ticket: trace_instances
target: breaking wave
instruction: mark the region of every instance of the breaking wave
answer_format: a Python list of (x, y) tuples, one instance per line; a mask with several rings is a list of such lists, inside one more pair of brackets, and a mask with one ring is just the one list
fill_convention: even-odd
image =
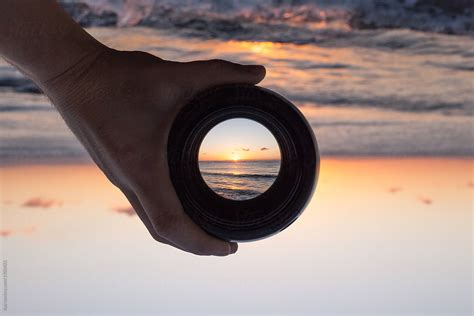
[(138, 25), (164, 29), (172, 29), (192, 35), (211, 38), (279, 41), (297, 43), (307, 43), (320, 41), (326, 37), (341, 36), (352, 30), (365, 29), (396, 28), (417, 30), (427, 32), (464, 35), (474, 35), (474, 7), (471, 0), (454, 0), (450, 1), (432, 0), (402, 0), (398, 1), (386, 0), (337, 0), (333, 1), (319, 0), (196, 0), (62, 0), (63, 7), (83, 26), (133, 26)]
[(274, 174), (248, 174), (244, 173), (240, 174), (232, 173), (206, 172), (202, 172), (200, 173), (204, 176), (216, 176), (220, 177), (237, 178), (255, 178), (253, 179), (264, 178), (274, 179), (278, 176)]

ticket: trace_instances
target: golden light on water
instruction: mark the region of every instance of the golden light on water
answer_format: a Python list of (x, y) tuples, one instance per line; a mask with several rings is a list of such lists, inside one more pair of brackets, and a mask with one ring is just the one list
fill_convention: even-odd
[(259, 54), (269, 55), (273, 52), (275, 48), (277, 48), (282, 45), (281, 44), (272, 42), (261, 42), (241, 41), (237, 41), (233, 42), (235, 46), (240, 46), (244, 49), (248, 49), (254, 53)]

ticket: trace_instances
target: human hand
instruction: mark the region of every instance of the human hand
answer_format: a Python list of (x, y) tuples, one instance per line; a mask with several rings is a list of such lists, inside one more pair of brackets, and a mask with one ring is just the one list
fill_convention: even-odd
[(257, 84), (265, 77), (265, 69), (261, 66), (244, 66), (220, 60), (200, 61), (184, 63), (166, 61), (144, 52), (127, 52), (101, 47), (61, 74), (39, 84), (55, 105), (70, 128), (88, 151), (92, 158), (111, 182), (123, 192), (155, 240), (195, 254), (224, 256), (237, 251), (237, 244), (224, 241), (211, 236), (198, 227), (183, 210), (170, 179), (167, 160), (167, 143), (169, 131), (177, 113), (196, 93), (213, 86), (231, 83)]

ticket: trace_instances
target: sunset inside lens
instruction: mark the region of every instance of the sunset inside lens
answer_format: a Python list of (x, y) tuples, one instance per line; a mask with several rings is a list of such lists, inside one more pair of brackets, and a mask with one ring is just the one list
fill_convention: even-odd
[(230, 119), (215, 126), (205, 137), (199, 151), (199, 167), (204, 180), (213, 191), (225, 198), (236, 200), (246, 200), (254, 198), (266, 191), (274, 183), (280, 168), (280, 152), (277, 142), (269, 130), (259, 123), (248, 119)]

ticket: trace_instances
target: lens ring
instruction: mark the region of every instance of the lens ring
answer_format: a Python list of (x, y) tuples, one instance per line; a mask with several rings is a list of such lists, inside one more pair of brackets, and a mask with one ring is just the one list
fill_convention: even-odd
[[(240, 241), (247, 241), (265, 238), (282, 230), (292, 223), (301, 213), (311, 197), (316, 185), (319, 169), (319, 155), (316, 140), (311, 128), (297, 108), (283, 97), (269, 90), (260, 87), (248, 85), (226, 85), (207, 90), (199, 94), (186, 105), (178, 114), (171, 128), (168, 140), (168, 162), (171, 179), (184, 210), (196, 223), (209, 233), (225, 240)], [(221, 122), (235, 118), (244, 118), (256, 121), (268, 129), (274, 136), (280, 148), (281, 159), (279, 174), (268, 190), (253, 199), (245, 200), (233, 200), (227, 199), (214, 192), (205, 182), (200, 171), (198, 161), (199, 148), (204, 138), (211, 129)]]

